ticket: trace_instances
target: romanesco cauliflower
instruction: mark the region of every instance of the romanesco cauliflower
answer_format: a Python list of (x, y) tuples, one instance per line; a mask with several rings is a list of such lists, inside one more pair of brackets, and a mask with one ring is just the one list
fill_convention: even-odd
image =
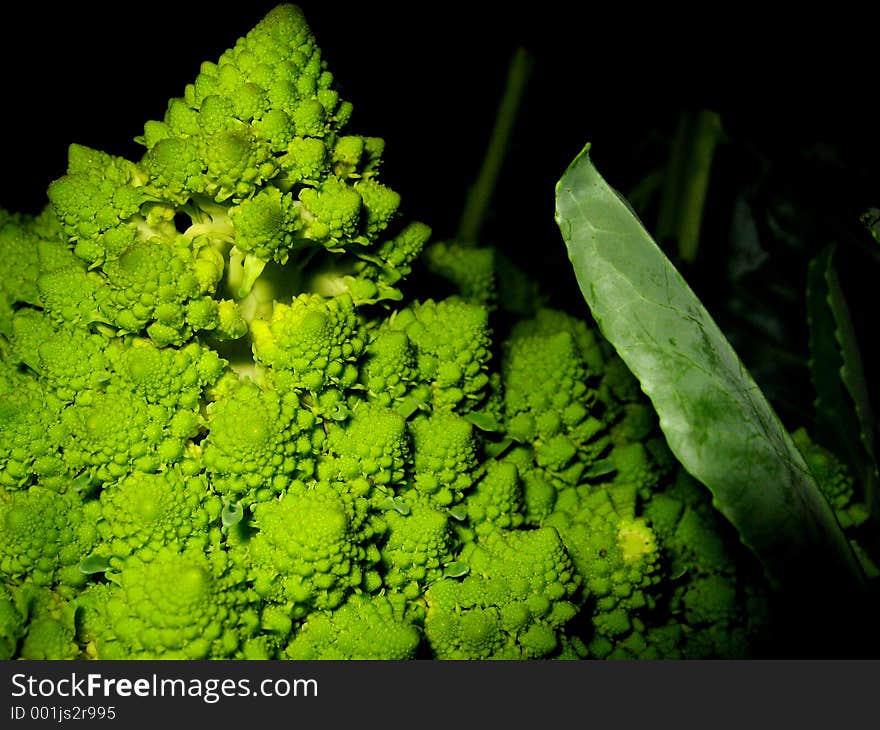
[[(702, 487), (688, 480), (666, 448), (653, 412), (619, 358), (589, 323), (543, 305), (532, 283), (495, 249), (432, 241), (429, 226), (405, 219), (400, 196), (378, 179), (384, 142), (345, 130), (351, 114), (299, 9), (282, 4), (199, 75), (140, 136), (144, 156), (131, 161), (73, 143), (66, 175), (49, 186), (47, 207), (37, 218), (0, 212), (0, 658), (502, 658), (732, 657), (750, 654), (767, 616), (761, 575), (723, 530)], [(409, 289), (416, 269), (445, 287)]]

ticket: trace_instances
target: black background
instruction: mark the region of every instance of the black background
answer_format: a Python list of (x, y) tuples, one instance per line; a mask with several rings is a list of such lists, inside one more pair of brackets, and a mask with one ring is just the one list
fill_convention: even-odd
[[(705, 5), (696, 10), (664, 5), (619, 4), (613, 7), (553, 0), (519, 4), (492, 2), (396, 3), (305, 0), (301, 4), (345, 98), (356, 108), (349, 129), (386, 138), (386, 179), (402, 191), (409, 213), (432, 224), (441, 237), (454, 232), (466, 190), (480, 163), (512, 52), (521, 44), (534, 56), (534, 72), (496, 202), (516, 214), (515, 224), (490, 219), (487, 239), (500, 238), (514, 230), (531, 234), (552, 229), (553, 184), (587, 141), (593, 142), (593, 158), (612, 184), (625, 191), (653, 162), (642, 155), (654, 135), (671, 135), (680, 109), (709, 107), (721, 112), (727, 133), (784, 152), (804, 140), (829, 140), (844, 147), (858, 173), (877, 161), (877, 85), (872, 18), (832, 7), (772, 15), (742, 6)], [(0, 78), (2, 89), (0, 205), (13, 209), (39, 209), (47, 183), (64, 173), (66, 146), (72, 141), (135, 157), (143, 151), (131, 142), (147, 119), (162, 117), (166, 102), (195, 77), (200, 61), (214, 59), (276, 4), (271, 0), (234, 4), (158, 0), (147, 3), (15, 3), (1, 10)], [(877, 182), (868, 180), (864, 200), (877, 204)]]

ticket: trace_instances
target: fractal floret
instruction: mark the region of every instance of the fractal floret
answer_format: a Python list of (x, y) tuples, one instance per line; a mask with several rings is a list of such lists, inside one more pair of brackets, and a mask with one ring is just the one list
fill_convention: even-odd
[(623, 362), (586, 318), (548, 307), (528, 278), (492, 248), (434, 239), (428, 225), (406, 219), (401, 196), (379, 180), (384, 141), (348, 131), (353, 106), (343, 99), (299, 8), (282, 4), (195, 78), (137, 138), (145, 151), (133, 161), (73, 143), (67, 173), (49, 186), (45, 208), (38, 216), (0, 213), (0, 658), (45, 659), (521, 659), (743, 657), (760, 646), (768, 614), (764, 578), (712, 507), (708, 492), (682, 470), (664, 442), (657, 417)]

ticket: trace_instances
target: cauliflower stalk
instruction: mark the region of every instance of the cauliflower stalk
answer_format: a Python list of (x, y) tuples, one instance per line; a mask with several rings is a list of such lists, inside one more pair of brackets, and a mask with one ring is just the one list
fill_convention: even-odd
[[(679, 469), (637, 384), (595, 329), (571, 315), (543, 307), (532, 284), (493, 249), (430, 241), (431, 229), (402, 215), (399, 195), (378, 180), (383, 140), (345, 132), (353, 107), (342, 99), (299, 9), (282, 4), (199, 75), (140, 136), (144, 156), (135, 162), (73, 144), (66, 176), (50, 184), (46, 209), (37, 217), (0, 213), (0, 658), (433, 658), (458, 659), (737, 657), (751, 654), (765, 627), (766, 605), (760, 574), (726, 531), (703, 489)], [(446, 292), (406, 288), (414, 268), (446, 281)]]

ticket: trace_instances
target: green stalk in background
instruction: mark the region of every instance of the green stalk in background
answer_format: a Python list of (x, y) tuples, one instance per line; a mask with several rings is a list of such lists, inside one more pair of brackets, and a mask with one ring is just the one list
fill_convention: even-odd
[(467, 244), (477, 244), (507, 151), (515, 122), (532, 68), (532, 58), (524, 48), (518, 47), (514, 53), (509, 67), (507, 80), (483, 163), (476, 180), (469, 190), (460, 222), (458, 233), (458, 240)]
[(721, 117), (713, 111), (701, 110), (696, 112), (683, 111), (680, 118), (667, 169), (665, 175), (657, 227), (657, 240), (671, 243), (677, 247), (678, 258), (688, 263), (695, 261), (699, 245), (700, 233), (715, 149), (722, 136)]

